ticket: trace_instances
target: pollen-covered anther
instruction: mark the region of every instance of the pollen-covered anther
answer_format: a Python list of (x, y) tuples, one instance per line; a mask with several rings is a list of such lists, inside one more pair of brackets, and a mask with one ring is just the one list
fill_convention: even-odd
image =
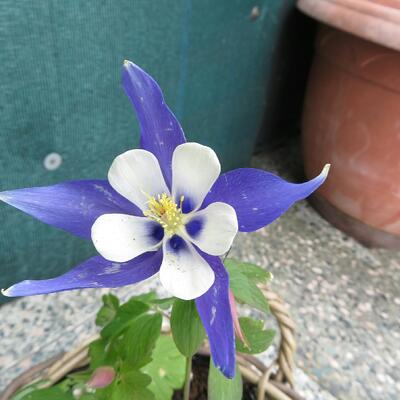
[(143, 212), (143, 215), (159, 223), (164, 229), (167, 235), (170, 236), (174, 235), (179, 229), (182, 225), (182, 205), (184, 200), (184, 196), (181, 196), (179, 206), (176, 204), (175, 200), (172, 196), (168, 196), (165, 192), (161, 194), (156, 197), (147, 195), (148, 199), (147, 204), (149, 209)]

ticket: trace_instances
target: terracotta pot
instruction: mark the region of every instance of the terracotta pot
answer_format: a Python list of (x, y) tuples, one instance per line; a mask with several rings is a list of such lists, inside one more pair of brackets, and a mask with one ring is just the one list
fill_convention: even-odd
[[(333, 28), (321, 25), (316, 42), (316, 51), (303, 110), (303, 149), (305, 168), (308, 177), (313, 177), (327, 161), (332, 164), (330, 176), (313, 200), (315, 207), (332, 223), (367, 245), (400, 248), (400, 53), (396, 51)], [(366, 17), (364, 8), (358, 21), (352, 8), (354, 19), (351, 26), (353, 32), (360, 28)], [(330, 1), (322, 0), (317, 4), (330, 3), (352, 3), (371, 7), (374, 3), (367, 1)], [(388, 31), (387, 21), (382, 18), (381, 23), (384, 38)], [(397, 39), (392, 41), (392, 48), (400, 44), (400, 33), (396, 25)], [(335, 13), (334, 25), (340, 25), (340, 13)], [(379, 3), (392, 3), (400, 7), (400, 2), (396, 0), (387, 1)], [(392, 19), (400, 15), (396, 9)], [(325, 14), (324, 18), (327, 22), (330, 17)]]
[(378, 44), (400, 51), (400, 0), (298, 0), (298, 8), (305, 13), (319, 21)]

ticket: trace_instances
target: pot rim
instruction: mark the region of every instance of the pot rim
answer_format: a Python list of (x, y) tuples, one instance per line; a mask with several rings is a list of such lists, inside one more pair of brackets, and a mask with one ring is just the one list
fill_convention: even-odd
[(355, 35), (380, 45), (400, 51), (400, 9), (390, 6), (363, 0), (298, 0), (297, 7), (305, 14), (321, 22), (325, 23), (338, 29)]

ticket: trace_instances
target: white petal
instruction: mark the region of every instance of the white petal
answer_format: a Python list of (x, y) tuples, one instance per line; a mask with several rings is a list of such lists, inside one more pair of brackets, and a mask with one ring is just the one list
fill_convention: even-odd
[(199, 208), (203, 200), (220, 174), (221, 168), (217, 155), (211, 148), (195, 143), (185, 143), (178, 146), (173, 153), (172, 164), (172, 193), (175, 199), (179, 199), (181, 195), (185, 195), (184, 208), (185, 210), (185, 201), (191, 203), (190, 211)]
[(165, 239), (163, 246), (164, 255), (160, 271), (160, 280), (164, 287), (174, 296), (184, 300), (190, 300), (201, 296), (211, 287), (214, 282), (215, 276), (213, 271), (209, 265), (199, 254), (190, 243), (182, 239), (182, 245), (177, 249), (171, 248), (170, 239)]
[(193, 213), (185, 226), (189, 240), (198, 246), (202, 251), (215, 256), (223, 254), (229, 250), (238, 231), (238, 223), (236, 213), (233, 207), (225, 203), (220, 202), (216, 202), (211, 204), (203, 210)]
[(126, 152), (116, 157), (111, 166), (108, 173), (108, 179), (112, 187), (123, 196), (143, 210), (147, 210), (147, 199), (146, 194), (153, 196), (164, 193), (170, 193), (165, 183), (158, 161), (154, 155), (146, 150), (139, 149), (135, 149)]
[(108, 260), (119, 262), (126, 262), (148, 251), (154, 250), (161, 245), (160, 239), (154, 230), (162, 229), (157, 224), (144, 217), (139, 217), (123, 214), (104, 214), (98, 218), (92, 226), (91, 235), (94, 245), (101, 256)]

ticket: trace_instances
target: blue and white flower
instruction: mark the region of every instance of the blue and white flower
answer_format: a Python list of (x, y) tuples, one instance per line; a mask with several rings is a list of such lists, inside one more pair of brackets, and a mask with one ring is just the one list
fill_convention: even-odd
[(141, 131), (141, 149), (134, 149), (118, 156), (111, 165), (107, 180), (90, 180), (70, 181), (46, 187), (30, 188), (1, 192), (0, 199), (46, 223), (65, 230), (82, 238), (91, 240), (100, 255), (90, 258), (63, 275), (48, 280), (27, 280), (16, 284), (2, 292), (7, 296), (25, 296), (83, 288), (112, 288), (136, 283), (159, 273), (161, 283), (173, 295), (182, 299), (196, 299), (197, 308), (208, 335), (214, 364), (228, 377), (233, 377), (235, 369), (235, 351), (234, 330), (229, 301), (229, 277), (219, 257), (228, 251), (238, 231), (251, 232), (271, 223), (287, 210), (294, 203), (307, 197), (323, 183), (327, 175), (328, 167), (324, 168), (319, 176), (303, 184), (289, 183), (270, 173), (252, 168), (239, 169), (220, 175), (221, 169), (217, 156), (211, 148), (195, 143), (187, 143), (181, 126), (165, 103), (160, 87), (147, 73), (131, 62), (125, 61), (123, 69), (123, 86), (136, 111)]

